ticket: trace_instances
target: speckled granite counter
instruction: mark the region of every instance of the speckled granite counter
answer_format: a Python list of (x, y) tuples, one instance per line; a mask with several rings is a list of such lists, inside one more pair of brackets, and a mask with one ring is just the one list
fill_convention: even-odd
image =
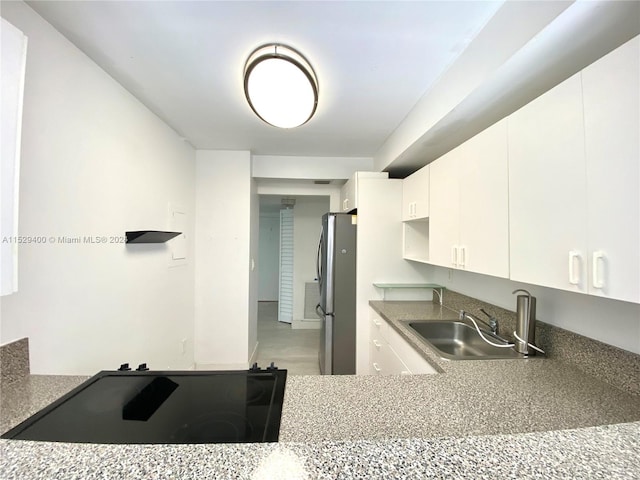
[[(560, 361), (548, 359), (447, 362), (423, 353), (444, 373), (419, 376), (355, 376), (345, 377), (293, 376), (288, 379), (279, 444), (173, 445), (83, 445), (39, 442), (0, 441), (0, 478), (61, 479), (126, 478), (139, 479), (226, 478), (278, 479), (299, 478), (632, 478), (640, 477), (640, 397), (625, 393)], [(3, 426), (12, 425), (41, 407), (33, 398), (49, 395), (43, 405), (83, 380), (79, 377), (30, 377), (26, 381), (32, 399), (21, 413), (13, 411), (11, 421), (3, 410)], [(394, 320), (408, 313), (386, 311), (385, 318)], [(13, 402), (22, 394), (13, 392)], [(435, 306), (432, 315), (439, 315)]]
[(59, 376), (31, 375), (7, 385), (3, 384), (0, 393), (1, 408), (0, 413), (0, 431), (4, 432), (8, 430), (54, 401), (83, 382), (88, 377), (78, 376)]
[(255, 480), (332, 479), (493, 479), (514, 478), (521, 479), (625, 479), (638, 478), (640, 461), (640, 423), (534, 434), (379, 441), (219, 445), (84, 445), (7, 441), (0, 443), (0, 477), (4, 479), (76, 479), (80, 480), (103, 479), (250, 479)]

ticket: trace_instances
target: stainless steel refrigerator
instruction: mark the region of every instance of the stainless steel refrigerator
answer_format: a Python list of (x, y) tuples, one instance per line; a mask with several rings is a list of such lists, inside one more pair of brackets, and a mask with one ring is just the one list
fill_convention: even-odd
[(322, 231), (318, 248), (317, 265), (317, 274), (320, 291), (320, 301), (316, 310), (322, 321), (319, 357), (320, 370), (322, 374), (355, 374), (356, 366), (356, 233), (356, 215), (340, 213), (328, 213), (322, 216)]

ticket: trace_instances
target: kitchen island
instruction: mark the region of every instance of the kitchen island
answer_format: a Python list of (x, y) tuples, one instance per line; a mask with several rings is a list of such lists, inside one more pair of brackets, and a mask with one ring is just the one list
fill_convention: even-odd
[[(396, 376), (290, 376), (287, 382), (279, 443), (253, 444), (164, 445), (98, 445), (0, 440), (0, 478), (63, 479), (124, 478), (140, 479), (223, 478), (285, 479), (292, 478), (629, 478), (640, 476), (640, 397), (613, 387), (567, 363), (551, 358), (446, 362), (424, 350), (424, 355), (441, 373), (430, 375)], [(80, 377), (53, 377), (32, 375), (3, 390), (2, 428), (7, 429), (84, 380)], [(397, 311), (398, 305), (378, 301), (375, 307), (390, 323), (407, 314)], [(438, 309), (418, 304), (420, 315), (438, 315)]]

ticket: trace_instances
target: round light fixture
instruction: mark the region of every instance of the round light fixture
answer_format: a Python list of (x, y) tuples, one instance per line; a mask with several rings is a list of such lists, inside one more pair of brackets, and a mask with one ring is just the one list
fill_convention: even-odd
[(316, 76), (310, 64), (300, 53), (289, 47), (278, 44), (268, 44), (258, 48), (248, 57), (244, 69), (244, 89), (247, 100), (253, 111), (265, 122), (278, 128), (293, 128), (308, 122), (315, 112), (318, 100), (318, 84)]

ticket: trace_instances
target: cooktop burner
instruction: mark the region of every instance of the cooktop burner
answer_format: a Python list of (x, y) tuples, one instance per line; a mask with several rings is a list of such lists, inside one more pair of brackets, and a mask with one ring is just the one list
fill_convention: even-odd
[(278, 439), (287, 371), (272, 367), (264, 371), (255, 367), (248, 371), (102, 371), (66, 395), (4, 434), (2, 438), (79, 443), (201, 443), (272, 442)]

